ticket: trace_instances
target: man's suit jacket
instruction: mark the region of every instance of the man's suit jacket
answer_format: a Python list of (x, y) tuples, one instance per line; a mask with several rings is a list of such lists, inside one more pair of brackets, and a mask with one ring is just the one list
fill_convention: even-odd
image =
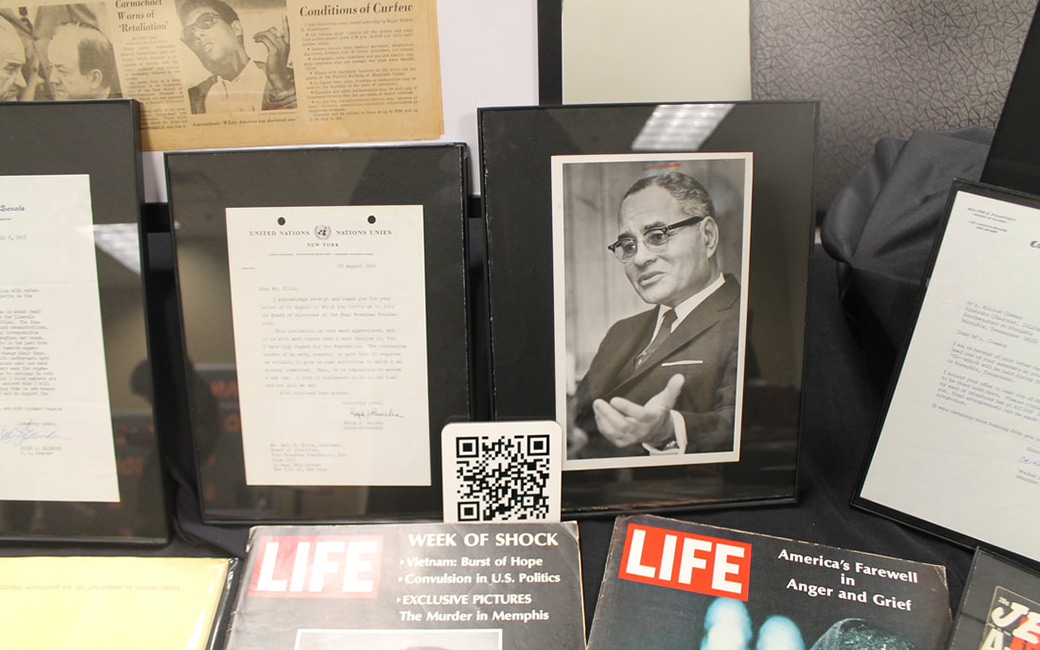
[(685, 375), (685, 383), (674, 407), (684, 417), (688, 442), (687, 453), (733, 450), (739, 330), (740, 288), (735, 278), (727, 274), (724, 284), (691, 312), (653, 354), (636, 370), (633, 359), (648, 345), (656, 323), (657, 308), (617, 322), (607, 332), (575, 394), (575, 424), (588, 434), (589, 442), (576, 455), (583, 458), (647, 455), (647, 450), (640, 444), (618, 448), (598, 433), (591, 403), (598, 398), (608, 400), (618, 395), (641, 405), (663, 390), (668, 380), (675, 374)]

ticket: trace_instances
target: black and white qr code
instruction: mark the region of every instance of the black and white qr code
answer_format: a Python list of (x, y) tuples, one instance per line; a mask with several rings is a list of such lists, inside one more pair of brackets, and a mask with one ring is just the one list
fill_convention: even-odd
[(490, 522), (503, 520), (520, 521), (535, 521), (547, 519), (549, 515), (550, 437), (544, 434), (520, 434), (500, 436), (469, 436), (456, 438), (456, 466), (458, 517), (459, 522)]

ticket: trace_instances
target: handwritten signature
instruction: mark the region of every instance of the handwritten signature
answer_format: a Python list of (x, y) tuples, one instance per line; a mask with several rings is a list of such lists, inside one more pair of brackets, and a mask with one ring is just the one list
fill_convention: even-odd
[(45, 440), (54, 440), (65, 439), (65, 437), (60, 435), (55, 430), (47, 431), (42, 431), (38, 429), (38, 425), (34, 421), (30, 420), (22, 424), (12, 427), (6, 425), (0, 424), (0, 444), (12, 446), (20, 446), (30, 441)]
[(1031, 458), (1024, 455), (1019, 457), (1019, 464), (1024, 465), (1036, 467), (1040, 467), (1040, 458)]
[(363, 410), (351, 409), (351, 416), (358, 420), (365, 420), (375, 418), (403, 418), (404, 416), (390, 408), (374, 408)]

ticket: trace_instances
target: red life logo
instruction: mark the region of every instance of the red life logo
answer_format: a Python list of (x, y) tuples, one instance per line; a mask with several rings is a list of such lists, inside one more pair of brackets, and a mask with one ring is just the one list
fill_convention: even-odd
[(291, 536), (261, 537), (257, 544), (257, 560), (254, 565), (249, 588), (249, 596), (295, 598), (377, 598), (382, 548), (382, 536), (334, 536)]
[(630, 523), (627, 530), (619, 574), (622, 579), (699, 593), (748, 601), (751, 544)]

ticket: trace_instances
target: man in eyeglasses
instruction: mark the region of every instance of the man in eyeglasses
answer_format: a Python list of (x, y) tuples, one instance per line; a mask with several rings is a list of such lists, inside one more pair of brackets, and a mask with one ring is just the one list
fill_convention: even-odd
[(221, 0), (187, 0), (177, 9), (182, 25), (182, 40), (212, 75), (188, 91), (192, 114), (289, 109), (296, 108), (297, 102), (293, 71), (288, 67), (289, 45), (288, 20), (283, 16), (280, 30), (273, 27), (253, 35), (253, 40), (267, 47), (267, 58), (264, 62), (252, 60), (245, 49), (243, 26), (235, 10)]
[(720, 234), (711, 197), (700, 183), (686, 174), (674, 172), (638, 180), (625, 194), (618, 215), (618, 240), (609, 246), (639, 297), (655, 308), (616, 323), (608, 330), (574, 396), (575, 425), (588, 434), (588, 441), (575, 455), (580, 458), (728, 451), (733, 447), (741, 288), (735, 278), (721, 273), (718, 256)]

